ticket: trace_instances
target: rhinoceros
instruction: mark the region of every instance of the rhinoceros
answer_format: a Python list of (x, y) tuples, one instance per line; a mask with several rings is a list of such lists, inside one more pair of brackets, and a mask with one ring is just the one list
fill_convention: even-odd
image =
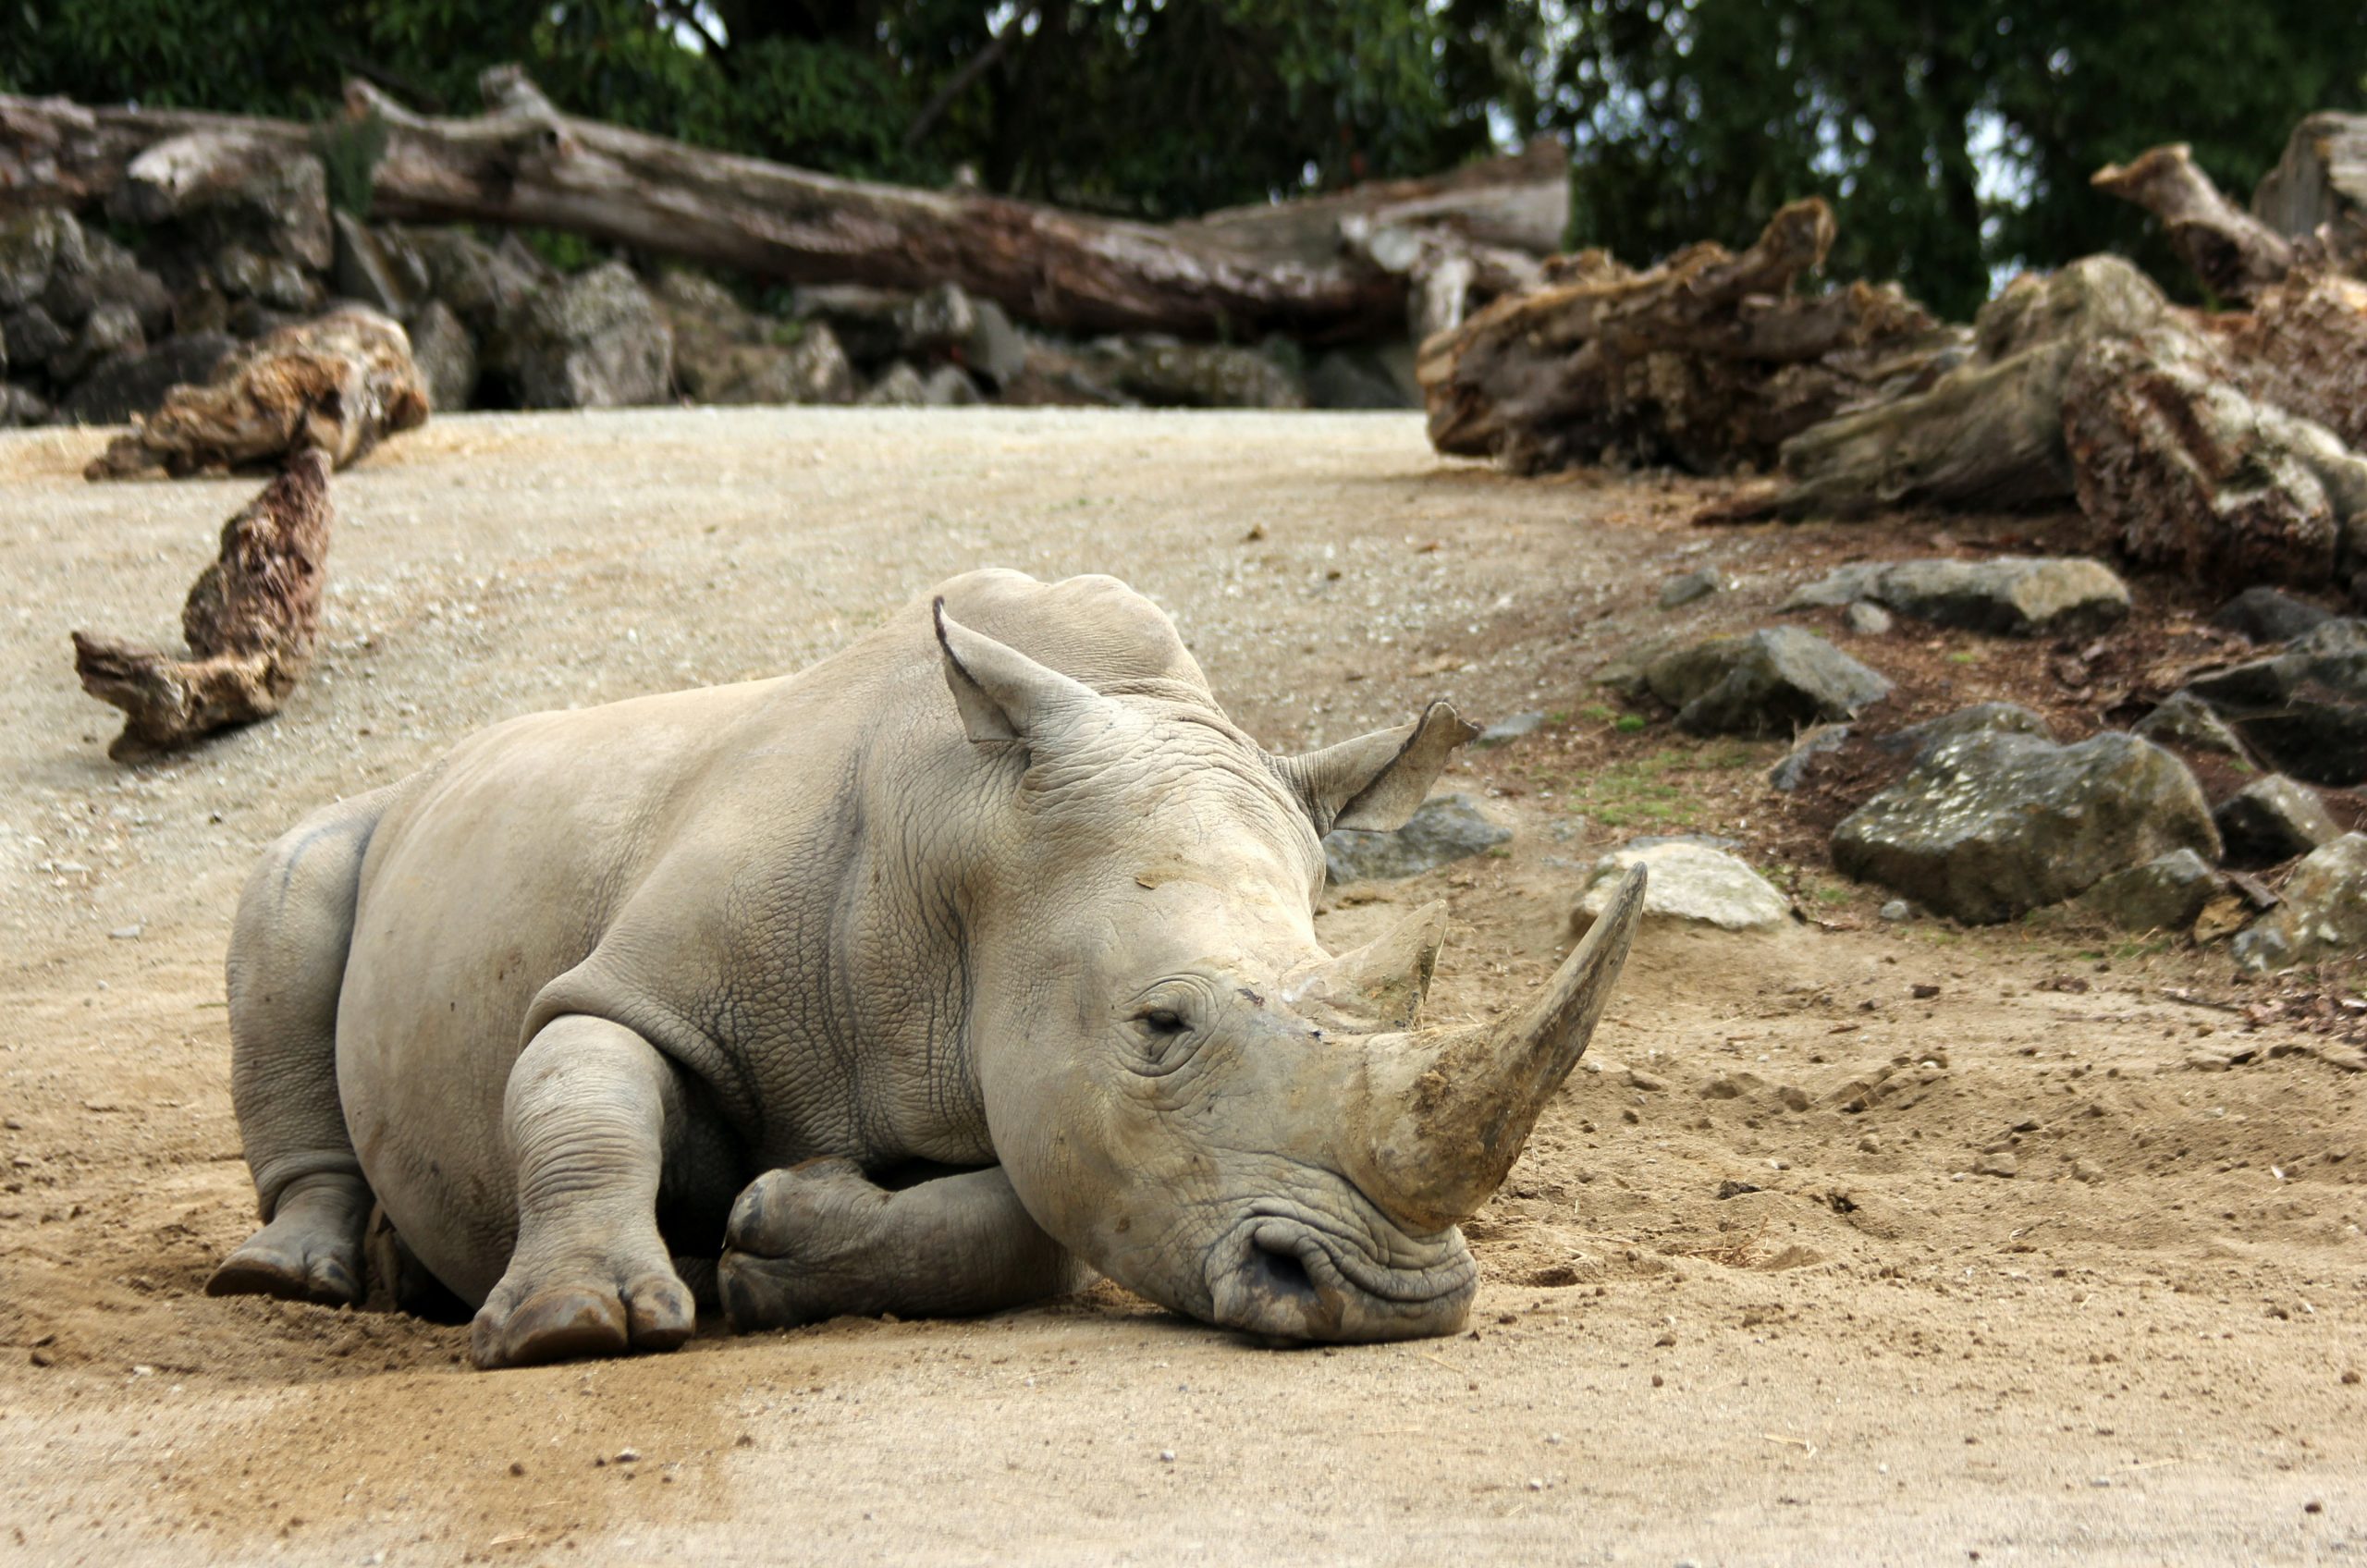
[(355, 1304), (374, 1267), (406, 1304), (457, 1296), (481, 1367), (679, 1346), (705, 1300), (742, 1330), (856, 1311), (948, 1316), (992, 1311), (1073, 1289), (1086, 1266), (1170, 1309), (1266, 1341), (1373, 1341), (1454, 1332), (1469, 1314), (1477, 1269), (1457, 1226), (1496, 1189), (1586, 1044), (1623, 962), (1642, 904), (1638, 872), (1525, 1015), (1500, 1025), (1429, 1028), (1417, 1022), (1447, 924), (1433, 902), (1368, 946), (1330, 956), (1312, 929), (1327, 830), (1400, 827), (1474, 729), (1440, 703), (1413, 722), (1301, 755), (1272, 756), (1228, 719), (1166, 614), (1116, 580), (982, 570), (950, 580), (839, 654), (794, 676), (517, 718), (477, 733), (410, 778), (315, 813), (270, 848), (241, 893), (227, 962), (235, 1107), (264, 1223), (212, 1276), (210, 1291)]

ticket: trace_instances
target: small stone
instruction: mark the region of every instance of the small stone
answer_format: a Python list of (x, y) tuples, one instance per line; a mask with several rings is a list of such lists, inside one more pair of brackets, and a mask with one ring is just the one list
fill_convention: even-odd
[(1891, 613), (1870, 600), (1855, 600), (1850, 603), (1846, 612), (1845, 619), (1849, 631), (1857, 635), (1876, 636), (1887, 634), (1895, 626)]
[(138, 923), (111, 930), (108, 934), (110, 939), (120, 940), (135, 940), (142, 935), (143, 926)]
[(1849, 741), (1853, 728), (1846, 724), (1819, 724), (1802, 733), (1784, 757), (1770, 770), (1769, 780), (1772, 788), (1786, 793), (1798, 790), (1807, 780), (1809, 768), (1817, 757), (1837, 752)]
[(1652, 693), (1677, 709), (1677, 725), (1692, 734), (1785, 735), (1815, 722), (1846, 719), (1889, 692), (1892, 684), (1878, 673), (1810, 633), (1787, 626), (1704, 642), (1659, 657), (1643, 673)]
[(1764, 932), (1785, 928), (1792, 923), (1789, 900), (1749, 866), (1725, 851), (1679, 838), (1632, 842), (1596, 862), (1573, 915), (1574, 928), (1583, 933), (1608, 906), (1627, 869), (1639, 864), (1650, 868), (1643, 909), (1646, 921), (1702, 925), (1735, 932)]
[(2354, 1386), (2361, 1383), (2361, 1374), (2356, 1368), (2347, 1369), (2340, 1375), (2338, 1381), (2344, 1386)]
[(1879, 1135), (1870, 1133), (1860, 1136), (1857, 1145), (1859, 1151), (1871, 1154), (1880, 1153), (1883, 1147)]
[(1403, 827), (1391, 832), (1337, 828), (1323, 840), (1328, 874), (1335, 885), (1362, 880), (1395, 880), (1409, 877), (1486, 851), (1513, 838), (1513, 830), (1488, 818), (1470, 795), (1452, 792), (1425, 801)]
[(1878, 918), (1885, 922), (1897, 923), (1911, 920), (1914, 913), (1913, 907), (1907, 900), (1901, 899), (1893, 899), (1881, 905), (1877, 913)]
[(2219, 874), (2192, 849), (2178, 849), (2140, 865), (2103, 877), (2078, 899), (2081, 908), (2127, 931), (2177, 931), (2191, 927), (2222, 883)]
[(2301, 855), (2339, 836), (2341, 831), (2314, 791), (2281, 775), (2271, 775), (2252, 782), (2220, 804), (2214, 814), (2230, 864), (2270, 865)]
[(616, 1462), (620, 1464), (628, 1464), (637, 1463), (642, 1456), (637, 1450), (632, 1447), (626, 1447), (619, 1450), (616, 1456)]
[(1542, 712), (1530, 711), (1514, 715), (1489, 726), (1475, 739), (1474, 744), (1482, 747), (1492, 747), (1533, 733), (1543, 727), (1548, 720)]
[(1690, 572), (1670, 577), (1662, 584), (1658, 596), (1658, 606), (1664, 610), (1676, 608), (1719, 592), (1722, 585), (1715, 568), (1704, 567)]
[(1630, 1086), (1641, 1091), (1655, 1092), (1665, 1090), (1668, 1086), (1666, 1080), (1638, 1069), (1629, 1068), (1625, 1075)]
[(2076, 1181), (2085, 1183), (2094, 1183), (2103, 1180), (2104, 1173), (2102, 1167), (2086, 1158), (2075, 1158), (2071, 1165), (2071, 1173)]
[(1161, 1463), (1174, 1463), (1177, 1456), (1175, 1451), (1169, 1449), (1159, 1451), (1159, 1458)]
[(1981, 562), (1940, 559), (1851, 564), (1794, 592), (1784, 608), (1834, 606), (1869, 599), (1913, 619), (1970, 631), (2015, 636), (2086, 635), (2116, 623), (2127, 616), (2131, 602), (2126, 583), (2101, 562), (2079, 557), (2003, 557)]
[(2166, 699), (2132, 728), (2132, 734), (2164, 746), (2188, 751), (2225, 755), (2249, 764), (2249, 754), (2240, 738), (2214, 710), (2189, 692), (2180, 692)]
[(2367, 619), (2329, 619), (2287, 645), (2283, 654), (2198, 676), (2184, 690), (2210, 705), (2230, 725), (2252, 753), (2290, 778), (2346, 788), (2367, 780)]
[(521, 1461), (512, 1461), (509, 1467), (509, 1474), (514, 1477), (523, 1476), (527, 1472)]
[(2258, 973), (2367, 949), (2367, 835), (2352, 831), (2322, 845), (2301, 860), (2282, 887), (2282, 902), (2235, 939), (2234, 951), (2238, 966)]
[(1981, 1155), (1974, 1163), (1972, 1169), (1974, 1174), (2001, 1178), (2013, 1178), (2017, 1174), (2018, 1165), (2017, 1157), (2009, 1153), (1999, 1152)]

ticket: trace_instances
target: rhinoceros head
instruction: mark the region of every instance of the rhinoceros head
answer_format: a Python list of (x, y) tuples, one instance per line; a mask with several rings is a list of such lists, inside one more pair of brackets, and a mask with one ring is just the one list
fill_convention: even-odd
[(1190, 692), (1102, 693), (944, 617), (938, 619), (946, 676), (973, 743), (1004, 749), (971, 931), (974, 1060), (994, 1146), (1021, 1201), (1053, 1237), (1121, 1283), (1188, 1316), (1278, 1340), (1369, 1341), (1452, 1333), (1467, 1317), (1477, 1271), (1457, 1226), (1505, 1177), (1545, 1104), (1578, 1060), (1621, 966), (1641, 906), (1638, 875), (1525, 1015), (1498, 1025), (1427, 1028), (1419, 1015), (1448, 923), (1443, 903), (1422, 907), (1369, 946), (1333, 957), (1317, 942), (1310, 917), (1326, 872), (1318, 837), (1332, 827), (1394, 828), (1418, 805), (1453, 750), (1475, 732), (1441, 703), (1413, 723), (1300, 757), (1272, 757)]

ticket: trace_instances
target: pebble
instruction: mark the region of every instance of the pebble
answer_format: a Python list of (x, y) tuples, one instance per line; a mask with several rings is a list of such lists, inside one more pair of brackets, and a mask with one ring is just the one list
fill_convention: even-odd
[(1894, 619), (1890, 612), (1872, 601), (1860, 600), (1850, 603), (1846, 613), (1846, 624), (1852, 632), (1861, 635), (1883, 635), (1893, 629)]
[(1721, 586), (1716, 569), (1705, 567), (1687, 573), (1674, 576), (1664, 581), (1658, 596), (1658, 606), (1663, 610), (1675, 608), (1718, 592)]
[(1161, 1463), (1173, 1463), (1176, 1459), (1176, 1452), (1171, 1449), (1159, 1451), (1159, 1458)]
[(140, 924), (135, 924), (111, 930), (108, 934), (110, 939), (120, 940), (135, 940), (142, 935), (143, 925)]
[(620, 1450), (616, 1456), (616, 1463), (622, 1464), (637, 1463), (642, 1458), (637, 1449), (627, 1447)]
[(1634, 1088), (1648, 1092), (1656, 1092), (1667, 1089), (1667, 1081), (1656, 1075), (1630, 1067), (1625, 1075), (1627, 1083)]
[(1883, 903), (1878, 912), (1878, 918), (1883, 921), (1895, 923), (1907, 921), (1912, 918), (1913, 909), (1910, 903), (1903, 899), (1895, 899)]
[(2018, 1167), (2017, 1158), (2009, 1153), (1986, 1153), (1974, 1162), (1973, 1170), (1975, 1174), (2011, 1179), (2017, 1174)]

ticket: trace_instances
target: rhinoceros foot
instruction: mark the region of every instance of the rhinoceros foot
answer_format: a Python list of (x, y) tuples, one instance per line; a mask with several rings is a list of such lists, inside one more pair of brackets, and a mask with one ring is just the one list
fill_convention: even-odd
[(362, 1230), (371, 1201), (367, 1187), (357, 1175), (322, 1174), (298, 1180), (280, 1196), (271, 1221), (231, 1254), (207, 1280), (206, 1294), (216, 1296), (257, 1294), (328, 1305), (358, 1305), (365, 1296), (362, 1261)]
[(719, 1294), (730, 1323), (738, 1331), (791, 1327), (840, 1315), (891, 1312), (911, 1317), (967, 1316), (1002, 1310), (1077, 1288), (1081, 1281), (1071, 1257), (1030, 1219), (1000, 1166), (960, 1172), (891, 1190), (875, 1183), (853, 1160), (826, 1157), (764, 1173), (743, 1191), (731, 1211), (718, 1277)]
[(485, 1369), (675, 1348), (691, 1337), (696, 1323), (693, 1293), (661, 1258), (656, 1268), (594, 1258), (521, 1269), (516, 1261), (476, 1316), (472, 1328), (472, 1358)]

